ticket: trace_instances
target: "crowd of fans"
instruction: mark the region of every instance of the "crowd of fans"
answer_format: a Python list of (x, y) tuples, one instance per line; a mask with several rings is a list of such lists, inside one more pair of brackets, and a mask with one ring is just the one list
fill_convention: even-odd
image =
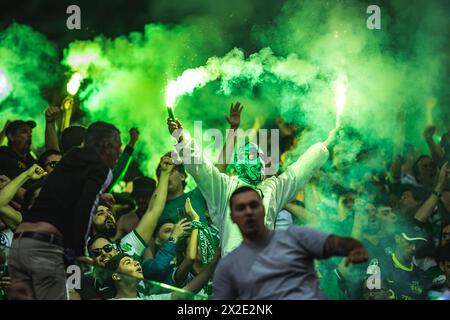
[[(66, 286), (66, 266), (79, 265), (82, 271), (80, 286), (69, 289), (69, 299), (167, 299), (186, 298), (188, 293), (200, 293), (202, 297), (211, 296), (215, 268), (221, 257), (233, 250), (240, 241), (229, 218), (229, 189), (237, 180), (231, 176), (247, 176), (250, 186), (253, 176), (243, 167), (218, 163), (188, 170), (184, 164), (175, 164), (170, 153), (162, 154), (154, 177), (146, 177), (138, 171), (128, 173), (134, 149), (139, 139), (139, 129), (130, 128), (128, 144), (122, 149), (120, 132), (111, 124), (96, 122), (87, 126), (57, 126), (65, 110), (51, 106), (46, 110), (45, 147), (35, 149), (31, 142), (36, 122), (23, 120), (7, 121), (0, 135), (0, 191), (0, 299), (43, 299), (67, 296), (60, 288)], [(281, 131), (279, 176), (286, 188), (261, 189), (263, 201), (271, 201), (266, 209), (266, 224), (270, 229), (281, 230), (296, 225), (303, 225), (359, 240), (368, 251), (368, 261), (361, 264), (347, 264), (342, 256), (316, 262), (321, 290), (331, 299), (375, 299), (386, 300), (433, 299), (448, 296), (450, 287), (450, 131), (443, 135), (437, 144), (434, 139), (435, 127), (426, 127), (423, 136), (429, 148), (429, 155), (420, 155), (414, 145), (401, 143), (394, 136), (392, 144), (370, 145), (356, 132), (348, 128), (341, 128), (331, 142), (324, 143), (329, 150), (316, 150), (317, 166), (304, 168), (301, 163), (310, 160), (300, 158), (297, 165), (288, 166), (301, 134), (300, 129), (279, 119), (272, 125)], [(231, 129), (239, 129), (242, 106), (234, 104), (227, 119)], [(52, 257), (42, 254), (44, 249), (34, 242), (52, 246)], [(179, 122), (169, 121), (169, 131), (182, 127)], [(186, 181), (193, 178), (197, 187), (188, 190)], [(234, 149), (234, 140), (231, 136), (224, 147)], [(51, 234), (49, 238), (37, 238), (41, 232)], [(117, 186), (124, 182), (128, 187), (119, 192)], [(174, 290), (156, 283), (163, 283), (183, 290)], [(294, 176), (302, 173), (309, 170), (312, 175)], [(35, 150), (41, 150), (39, 157), (35, 157)]]

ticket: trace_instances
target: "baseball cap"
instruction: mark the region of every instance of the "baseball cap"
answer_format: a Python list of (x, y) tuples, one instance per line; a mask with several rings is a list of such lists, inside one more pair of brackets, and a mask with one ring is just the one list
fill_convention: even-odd
[(32, 129), (36, 127), (36, 122), (32, 120), (25, 121), (21, 120), (16, 120), (9, 123), (9, 124), (6, 129), (6, 134), (14, 133), (19, 129), (24, 126), (27, 126), (31, 128)]
[(405, 240), (410, 241), (419, 241), (428, 242), (427, 235), (425, 231), (420, 226), (416, 225), (410, 223), (400, 222), (396, 229), (396, 234), (401, 235)]

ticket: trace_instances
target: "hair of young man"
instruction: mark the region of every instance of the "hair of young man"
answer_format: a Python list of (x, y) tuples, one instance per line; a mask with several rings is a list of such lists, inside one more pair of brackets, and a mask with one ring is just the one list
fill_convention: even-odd
[(262, 198), (259, 192), (255, 189), (249, 186), (244, 186), (237, 188), (232, 194), (230, 197), (229, 204), (231, 212), (232, 212), (232, 209), (233, 199), (236, 195), (251, 191), (256, 193), (261, 201), (262, 201)]

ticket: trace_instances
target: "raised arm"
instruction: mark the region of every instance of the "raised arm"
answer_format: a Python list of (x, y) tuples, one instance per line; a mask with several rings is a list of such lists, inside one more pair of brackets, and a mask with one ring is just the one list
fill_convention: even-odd
[(163, 157), (160, 162), (162, 171), (159, 180), (158, 184), (153, 196), (154, 200), (150, 202), (146, 212), (143, 216), (135, 230), (142, 238), (146, 244), (148, 243), (152, 236), (157, 224), (159, 218), (164, 209), (167, 197), (169, 179), (170, 173), (174, 167), (172, 159), (168, 157)]
[(427, 126), (424, 130), (423, 135), (424, 137), (431, 154), (432, 158), (435, 162), (436, 163), (440, 164), (443, 158), (444, 158), (444, 154), (440, 146), (434, 142), (433, 137), (437, 128), (434, 126)]
[(0, 194), (0, 208), (8, 205), (8, 204), (13, 198), (21, 186), (30, 179), (37, 180), (41, 178), (48, 173), (36, 164), (35, 164), (24, 172), (8, 183), (1, 189)]
[(70, 123), (73, 110), (74, 101), (73, 97), (69, 96), (63, 100), (61, 108), (63, 111), (63, 115), (61, 125), (61, 129), (60, 127), (61, 132), (63, 131), (70, 126)]
[(239, 127), (240, 123), (240, 114), (244, 107), (238, 102), (234, 103), (236, 104), (231, 104), (230, 111), (230, 115), (225, 117), (227, 121), (230, 125), (230, 129), (228, 133), (226, 141), (219, 156), (216, 166), (220, 172), (224, 173), (226, 171), (227, 165), (231, 162), (234, 148), (236, 141), (236, 131)]
[[(175, 273), (174, 277), (175, 283), (180, 284), (184, 282), (195, 261), (197, 255), (198, 235), (198, 229), (194, 228), (191, 233), (189, 241), (187, 245), (186, 251), (186, 255), (182, 262)], [(199, 216), (192, 207), (191, 203), (189, 198), (186, 199), (185, 208), (186, 212), (191, 219), (195, 221), (199, 222), (200, 218)]]
[[(274, 195), (278, 206), (274, 212), (279, 212), (286, 204), (294, 199), (296, 195), (307, 183), (312, 176), (326, 161), (329, 155), (328, 147), (332, 142), (335, 136), (337, 128), (329, 132), (328, 138), (322, 143), (317, 143), (313, 145), (294, 163), (289, 166), (285, 172), (275, 179), (268, 179), (263, 182), (264, 184), (274, 190)], [(274, 222), (275, 217), (270, 217), (266, 217), (266, 221), (270, 224)]]
[(187, 171), (194, 179), (207, 203), (211, 218), (217, 223), (223, 220), (223, 217), (215, 217), (214, 213), (221, 211), (217, 206), (222, 205), (227, 202), (223, 198), (227, 193), (227, 189), (231, 178), (220, 172), (202, 152), (178, 120), (174, 121), (168, 120), (168, 125), (170, 133), (177, 138), (178, 143), (176, 146), (175, 154), (183, 163)]
[(350, 263), (360, 263), (364, 262), (368, 260), (368, 253), (362, 244), (362, 243), (355, 239), (348, 237), (341, 237), (334, 235), (330, 235), (327, 239), (325, 243), (324, 250), (324, 257), (327, 258), (335, 256), (341, 256), (346, 257), (345, 262), (346, 267)]
[(218, 248), (215, 255), (213, 260), (195, 277), (185, 286), (182, 288), (184, 289), (191, 292), (196, 293), (200, 291), (208, 281), (214, 272), (215, 269), (220, 259), (220, 248)]
[(431, 215), (436, 205), (438, 204), (446, 182), (450, 174), (450, 171), (448, 167), (448, 161), (440, 169), (436, 186), (433, 191), (433, 192), (417, 211), (414, 217), (417, 220), (423, 223), (425, 223)]
[(121, 154), (116, 165), (113, 170), (113, 180), (108, 190), (111, 191), (117, 183), (119, 183), (123, 178), (127, 171), (132, 159), (132, 155), (135, 146), (139, 138), (139, 130), (136, 128), (131, 128), (129, 131), (130, 138), (129, 142)]
[(0, 176), (0, 182), (3, 186), (0, 187), (0, 216), (4, 222), (8, 225), (9, 228), (14, 229), (22, 220), (22, 214), (7, 204), (14, 198), (14, 197), (24, 183), (30, 179), (37, 180), (41, 178), (47, 174), (42, 168), (35, 164), (26, 171), (21, 174), (11, 181), (5, 176)]
[(58, 140), (57, 130), (56, 125), (56, 121), (60, 118), (61, 114), (61, 108), (53, 106), (50, 106), (46, 109), (45, 114), (46, 123), (45, 132), (45, 146), (46, 150), (55, 150), (60, 151)]

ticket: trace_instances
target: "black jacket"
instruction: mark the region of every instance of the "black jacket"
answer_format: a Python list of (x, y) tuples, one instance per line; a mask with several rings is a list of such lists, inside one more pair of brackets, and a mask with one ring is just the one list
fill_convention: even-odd
[[(12, 148), (8, 146), (2, 146), (0, 149), (0, 175), (5, 175), (12, 180), (32, 166), (36, 161), (29, 152), (24, 158), (22, 158), (12, 150)], [(24, 185), (25, 188), (29, 187), (33, 182), (28, 180)]]
[(85, 243), (89, 233), (94, 213), (100, 197), (111, 181), (112, 174), (109, 168), (105, 165), (94, 151), (88, 148), (75, 148), (65, 156), (46, 180), (39, 195), (30, 209), (24, 215), (23, 222), (47, 222), (55, 226), (62, 234), (64, 238), (64, 246), (68, 254), (74, 257), (83, 255)]

